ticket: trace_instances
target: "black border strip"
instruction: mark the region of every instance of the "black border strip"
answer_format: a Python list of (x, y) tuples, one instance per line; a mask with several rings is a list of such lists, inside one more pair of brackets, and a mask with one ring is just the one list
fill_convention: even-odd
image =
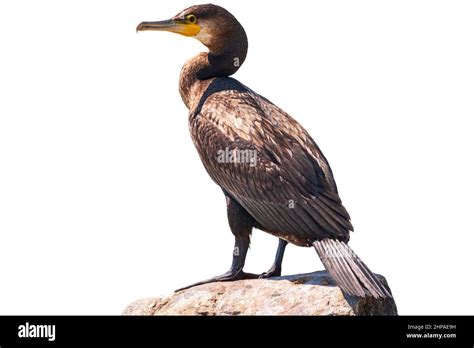
[[(431, 346), (440, 344), (452, 346), (474, 347), (474, 321), (472, 316), (409, 316), (387, 317), (277, 317), (265, 316), (243, 317), (200, 317), (162, 316), (152, 317), (130, 316), (2, 316), (0, 320), (0, 348), (7, 348), (15, 346), (54, 346), (75, 344), (84, 345), (126, 344), (131, 346), (144, 345), (158, 345), (181, 344), (193, 345), (202, 344), (206, 345), (215, 344), (221, 345), (230, 343), (242, 345), (257, 344), (311, 345), (332, 344), (354, 345), (359, 344), (424, 345)], [(27, 323), (31, 324), (44, 325), (55, 325), (55, 340), (51, 343), (45, 338), (18, 338), (19, 326)], [(457, 337), (447, 337), (435, 338), (434, 334), (448, 335)], [(407, 334), (427, 335), (422, 337), (407, 337)]]

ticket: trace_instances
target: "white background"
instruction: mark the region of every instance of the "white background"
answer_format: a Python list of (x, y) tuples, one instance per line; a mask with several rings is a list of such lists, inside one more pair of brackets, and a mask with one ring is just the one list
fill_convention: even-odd
[[(186, 1), (51, 1), (2, 1), (0, 5), (0, 314), (120, 314), (127, 304), (139, 298), (169, 293), (176, 288), (226, 271), (230, 265), (233, 241), (226, 219), (225, 200), (219, 188), (208, 178), (188, 135), (187, 111), (178, 94), (178, 76), (182, 63), (205, 48), (196, 40), (169, 33), (134, 33), (139, 21), (165, 19), (194, 4)], [(474, 3), (467, 1), (290, 1), (228, 1), (217, 1), (235, 15), (246, 29), (250, 42), (248, 58), (235, 77), (289, 112), (307, 128), (331, 163), (344, 202), (353, 219), (355, 230), (350, 245), (374, 271), (387, 276), (401, 314), (474, 314), (472, 202), (473, 194), (474, 39)], [(246, 270), (261, 273), (271, 265), (277, 242), (275, 238), (255, 230)], [(308, 272), (323, 268), (313, 249), (289, 246), (284, 262), (284, 274)]]

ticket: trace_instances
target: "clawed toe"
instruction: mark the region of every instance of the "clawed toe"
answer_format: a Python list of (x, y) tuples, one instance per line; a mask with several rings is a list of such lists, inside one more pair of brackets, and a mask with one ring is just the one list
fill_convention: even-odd
[(255, 279), (259, 278), (259, 275), (250, 273), (246, 273), (241, 270), (234, 272), (230, 271), (221, 275), (202, 281), (180, 288), (174, 291), (177, 292), (194, 287), (200, 285), (216, 282), (224, 282), (240, 280), (247, 279)]
[(277, 269), (271, 268), (270, 270), (259, 275), (258, 279), (266, 279), (268, 278), (281, 276), (281, 269)]

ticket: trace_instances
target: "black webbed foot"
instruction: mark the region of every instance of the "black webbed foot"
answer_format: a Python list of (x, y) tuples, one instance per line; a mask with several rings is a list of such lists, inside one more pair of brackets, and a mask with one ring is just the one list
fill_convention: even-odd
[(281, 267), (279, 268), (274, 265), (268, 270), (268, 271), (261, 274), (260, 274), (258, 278), (260, 279), (264, 279), (268, 278), (281, 276)]
[(231, 271), (229, 271), (221, 275), (211, 278), (180, 288), (174, 291), (176, 292), (194, 287), (200, 285), (216, 282), (224, 282), (240, 280), (247, 279), (255, 279), (259, 278), (259, 275), (250, 273), (246, 273), (241, 270), (241, 269), (235, 272)]

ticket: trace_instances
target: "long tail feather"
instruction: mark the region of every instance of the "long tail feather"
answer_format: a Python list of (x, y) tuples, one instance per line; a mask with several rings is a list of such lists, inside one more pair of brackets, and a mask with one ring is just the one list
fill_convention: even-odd
[(319, 241), (315, 241), (313, 245), (323, 264), (335, 282), (345, 294), (361, 297), (371, 296), (375, 298), (392, 298), (391, 294), (379, 280), (353, 251), (347, 244), (338, 240), (328, 239), (324, 239)]

